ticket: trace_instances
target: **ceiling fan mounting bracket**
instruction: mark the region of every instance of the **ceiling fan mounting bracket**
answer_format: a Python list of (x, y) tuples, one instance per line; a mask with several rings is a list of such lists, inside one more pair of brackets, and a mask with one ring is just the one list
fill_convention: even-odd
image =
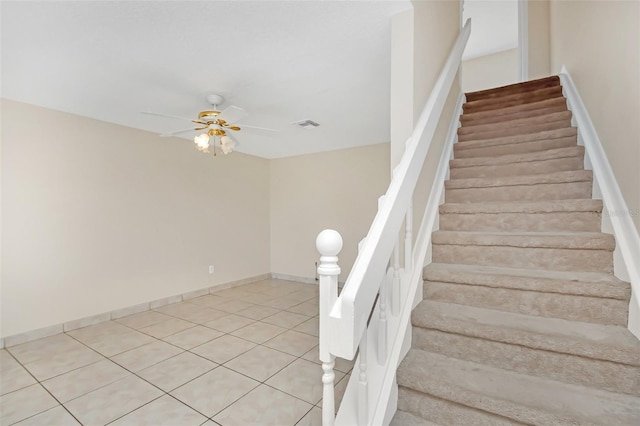
[(207, 102), (208, 102), (212, 105), (216, 106), (221, 105), (224, 101), (224, 97), (218, 94), (208, 94), (206, 97)]

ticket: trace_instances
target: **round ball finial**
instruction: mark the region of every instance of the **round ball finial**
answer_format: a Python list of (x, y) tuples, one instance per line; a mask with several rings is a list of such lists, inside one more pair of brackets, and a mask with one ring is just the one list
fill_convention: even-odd
[(320, 232), (316, 240), (316, 245), (317, 249), (322, 256), (336, 256), (341, 250), (343, 246), (343, 241), (341, 235), (336, 231), (332, 229), (327, 229)]

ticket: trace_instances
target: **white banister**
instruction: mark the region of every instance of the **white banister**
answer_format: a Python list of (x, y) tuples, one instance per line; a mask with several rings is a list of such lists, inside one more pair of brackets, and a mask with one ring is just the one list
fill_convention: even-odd
[(331, 351), (337, 356), (349, 359), (355, 354), (360, 337), (364, 331), (371, 308), (378, 292), (379, 279), (383, 274), (405, 215), (434, 134), (470, 32), (469, 20), (446, 62), (413, 132), (409, 140), (408, 146), (397, 167), (394, 176), (386, 193), (384, 202), (375, 217), (367, 236), (367, 241), (355, 261), (341, 294), (341, 303), (332, 310), (331, 316), (341, 323), (331, 329), (336, 335), (331, 344)]
[(334, 426), (335, 407), (334, 386), (335, 374), (333, 370), (335, 363), (335, 356), (330, 353), (328, 347), (329, 338), (328, 315), (329, 311), (337, 299), (338, 277), (341, 271), (338, 265), (338, 255), (343, 245), (342, 237), (337, 231), (328, 229), (321, 232), (316, 239), (316, 248), (321, 253), (320, 262), (317, 270), (319, 277), (319, 295), (320, 307), (319, 336), (319, 358), (322, 363), (323, 402), (322, 413), (322, 426)]
[(628, 329), (640, 339), (640, 237), (632, 219), (632, 215), (626, 204), (623, 196), (594, 125), (567, 69), (564, 65), (559, 75), (565, 96), (578, 128), (579, 142), (584, 145), (586, 155), (590, 161), (593, 172), (594, 180), (601, 191), (603, 204), (607, 210), (617, 247), (619, 247), (632, 290), (632, 296), (629, 311)]
[[(414, 242), (414, 235), (412, 198), (446, 102), (451, 90), (472, 25), (468, 20), (455, 43), (444, 65), (412, 134), (407, 141), (405, 152), (393, 172), (390, 184), (384, 196), (380, 198), (377, 211), (367, 235), (358, 246), (358, 254), (339, 297), (336, 296), (339, 270), (336, 257), (342, 245), (337, 243), (336, 231), (322, 231), (315, 242), (322, 257), (318, 269), (320, 284), (320, 354), (323, 365), (323, 396), (332, 400), (323, 402), (323, 425), (373, 425), (388, 424), (395, 407), (393, 397), (395, 371), (400, 361), (413, 301), (421, 276), (434, 219), (437, 214), (445, 174), (441, 170), (447, 163), (456, 134), (459, 114), (463, 97), (459, 96), (443, 153), (447, 161), (440, 160), (436, 177), (424, 214), (418, 212), (422, 222)], [(353, 360), (357, 352), (354, 369), (335, 419), (332, 410), (334, 406), (333, 391), (327, 387), (333, 382), (333, 356)], [(404, 244), (404, 269), (400, 265), (401, 250)], [(403, 220), (405, 225), (403, 242), (401, 236)], [(326, 404), (332, 406), (331, 410), (324, 408)]]

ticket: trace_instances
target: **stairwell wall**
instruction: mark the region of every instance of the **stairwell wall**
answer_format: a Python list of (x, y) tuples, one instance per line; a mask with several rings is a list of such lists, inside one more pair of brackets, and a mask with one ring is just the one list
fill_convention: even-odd
[[(416, 124), (434, 85), (460, 32), (460, 8), (458, 3), (454, 1), (440, 1), (432, 2), (414, 1), (414, 63), (413, 67), (414, 83), (414, 125)], [(438, 126), (426, 159), (414, 193), (413, 213), (413, 235), (415, 240), (422, 217), (431, 189), (454, 110), (456, 102), (461, 90), (458, 84), (459, 79), (456, 77), (439, 121)]]
[(471, 92), (484, 89), (512, 84), (518, 82), (519, 75), (518, 54), (518, 49), (515, 48), (463, 61), (462, 66), (462, 90), (465, 92)]
[(610, 214), (631, 215), (636, 227), (640, 230), (640, 135), (640, 49), (640, 3), (636, 1), (582, 1), (570, 2), (553, 0), (550, 5), (551, 39), (551, 64), (553, 73), (558, 73), (564, 63), (569, 71), (593, 121), (628, 207), (628, 212), (610, 212)]
[(550, 75), (550, 4), (549, 0), (527, 1), (528, 15), (528, 76), (530, 80), (546, 77)]

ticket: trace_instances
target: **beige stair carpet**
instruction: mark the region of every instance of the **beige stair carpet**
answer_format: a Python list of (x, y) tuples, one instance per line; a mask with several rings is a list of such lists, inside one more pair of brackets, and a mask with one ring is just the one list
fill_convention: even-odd
[(412, 347), (398, 369), (399, 401), (392, 425), (640, 425), (640, 342), (626, 329), (631, 286), (613, 276), (614, 236), (601, 232), (602, 201), (592, 199), (593, 174), (584, 168), (584, 147), (577, 145), (577, 130), (571, 127), (571, 117), (557, 76), (467, 94), (453, 159), (450, 163), (450, 180), (445, 183), (445, 203), (440, 206), (439, 230), (432, 235), (433, 263), (424, 268), (424, 299), (412, 313)]

